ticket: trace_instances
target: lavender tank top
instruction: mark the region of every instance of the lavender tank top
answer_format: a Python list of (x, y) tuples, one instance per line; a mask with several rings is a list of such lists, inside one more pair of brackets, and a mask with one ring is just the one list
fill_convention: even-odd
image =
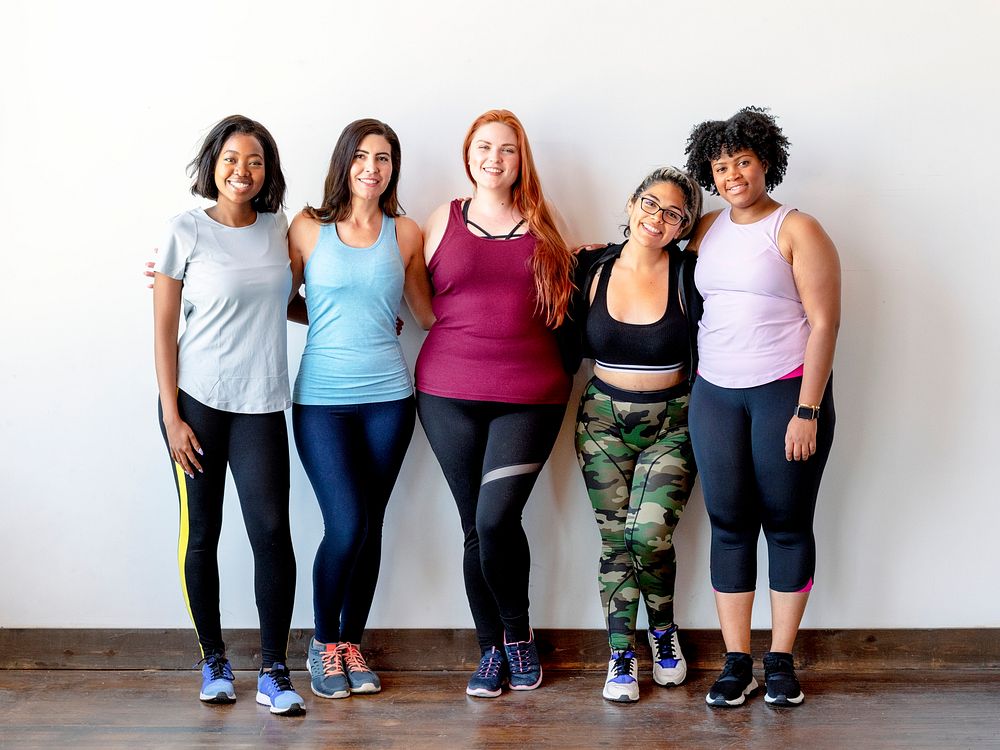
[(752, 224), (734, 224), (728, 207), (719, 215), (702, 240), (695, 275), (696, 286), (704, 299), (704, 313), (699, 325), (698, 340), (699, 359), (698, 375), (714, 385), (727, 388), (745, 388), (765, 384), (781, 378), (803, 363), (806, 343), (811, 330), (794, 281), (791, 264), (785, 260), (778, 249), (777, 236), (785, 217), (795, 209), (782, 205), (770, 215)]
[(422, 347), (415, 366), (416, 390), (436, 396), (460, 399), (526, 404), (564, 404), (569, 397), (570, 379), (564, 371), (554, 334), (535, 313), (536, 297), (530, 261), (537, 240), (529, 233), (511, 240), (490, 240), (472, 234), (465, 225), (458, 199), (452, 204), (445, 233), (429, 265), (434, 294), (432, 305), (436, 319)]

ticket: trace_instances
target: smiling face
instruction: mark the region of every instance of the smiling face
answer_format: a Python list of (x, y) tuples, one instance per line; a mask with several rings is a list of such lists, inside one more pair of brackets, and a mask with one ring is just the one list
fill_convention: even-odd
[(362, 139), (354, 154), (349, 174), (350, 188), (352, 195), (365, 200), (377, 200), (388, 187), (393, 171), (391, 155), (391, 145), (385, 137), (375, 134), (370, 134)]
[(235, 133), (226, 140), (215, 166), (214, 176), (220, 204), (226, 202), (239, 206), (249, 204), (263, 188), (266, 170), (264, 158), (264, 150), (256, 137), (241, 133)]
[(494, 190), (510, 190), (520, 175), (520, 156), (517, 135), (513, 128), (500, 122), (490, 122), (477, 129), (473, 134), (467, 155), (467, 160), (470, 173), (479, 188)]
[(753, 151), (744, 149), (733, 154), (723, 151), (717, 159), (710, 162), (714, 181), (718, 193), (735, 208), (748, 208), (766, 195), (766, 166)]
[[(670, 182), (659, 182), (650, 186), (636, 198), (630, 200), (627, 206), (629, 217), (629, 241), (647, 247), (663, 248), (682, 233), (685, 227), (685, 203), (683, 191), (676, 185)], [(680, 221), (674, 226), (664, 220), (664, 209), (670, 218), (680, 217)], [(650, 209), (656, 213), (649, 213)]]

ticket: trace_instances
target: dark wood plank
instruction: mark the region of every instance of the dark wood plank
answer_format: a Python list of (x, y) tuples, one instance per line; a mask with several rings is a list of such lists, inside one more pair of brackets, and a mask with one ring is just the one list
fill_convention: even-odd
[(237, 672), (237, 704), (211, 707), (197, 701), (198, 676), (193, 672), (0, 670), (0, 747), (23, 748), (241, 748), (257, 747), (420, 748), (745, 748), (874, 749), (1000, 748), (1000, 682), (992, 671), (862, 674), (801, 670), (807, 700), (800, 708), (780, 710), (768, 708), (759, 694), (741, 708), (721, 710), (705, 706), (703, 697), (715, 675), (697, 673), (680, 688), (660, 689), (650, 681), (647, 661), (641, 673), (641, 701), (633, 705), (612, 704), (601, 699), (602, 671), (551, 671), (539, 691), (506, 694), (491, 701), (464, 696), (465, 674), (434, 672), (382, 672), (383, 693), (328, 702), (311, 695), (304, 671), (292, 675), (307, 704), (307, 715), (295, 718), (273, 716), (254, 703), (255, 673)]
[[(1000, 629), (802, 630), (795, 653), (800, 666), (818, 670), (883, 671), (893, 669), (922, 670), (947, 669), (1000, 669)], [(0, 629), (0, 669), (187, 669), (199, 658), (192, 630), (173, 629), (153, 630)], [(467, 670), (474, 667), (478, 652), (473, 632), (462, 629), (369, 629), (363, 647), (372, 665), (378, 669), (403, 671), (418, 670)], [(547, 669), (593, 669), (607, 662), (607, 646), (603, 630), (537, 630), (539, 649)], [(682, 644), (692, 669), (716, 670), (721, 662), (724, 646), (717, 630), (682, 630)], [(227, 630), (226, 634), (230, 657), (237, 666), (251, 666), (259, 661), (259, 638), (257, 630)], [(293, 630), (289, 642), (289, 661), (295, 666), (303, 662), (311, 631)], [(767, 632), (754, 632), (753, 651), (758, 656), (768, 648)], [(639, 643), (639, 653), (646, 653), (644, 643)]]

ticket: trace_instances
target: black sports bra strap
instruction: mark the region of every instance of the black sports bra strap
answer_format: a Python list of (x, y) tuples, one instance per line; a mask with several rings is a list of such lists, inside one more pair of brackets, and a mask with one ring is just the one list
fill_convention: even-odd
[(497, 240), (509, 240), (514, 238), (517, 231), (525, 222), (525, 218), (520, 221), (508, 232), (506, 236), (494, 235), (489, 232), (469, 218), (469, 206), (472, 201), (467, 201), (463, 204), (462, 211), (463, 219), (467, 226), (472, 226), (481, 232), (484, 239)]

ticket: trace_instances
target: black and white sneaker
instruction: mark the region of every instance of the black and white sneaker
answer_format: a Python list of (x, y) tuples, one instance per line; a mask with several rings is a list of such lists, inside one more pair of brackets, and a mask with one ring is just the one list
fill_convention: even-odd
[(768, 652), (763, 657), (766, 690), (765, 701), (769, 706), (784, 707), (795, 707), (803, 702), (804, 696), (795, 672), (792, 653)]
[(728, 652), (726, 656), (726, 661), (720, 676), (713, 685), (706, 698), (707, 704), (716, 707), (733, 707), (742, 705), (748, 696), (757, 690), (759, 686), (753, 675), (753, 663), (752, 658), (749, 654), (737, 652)]

